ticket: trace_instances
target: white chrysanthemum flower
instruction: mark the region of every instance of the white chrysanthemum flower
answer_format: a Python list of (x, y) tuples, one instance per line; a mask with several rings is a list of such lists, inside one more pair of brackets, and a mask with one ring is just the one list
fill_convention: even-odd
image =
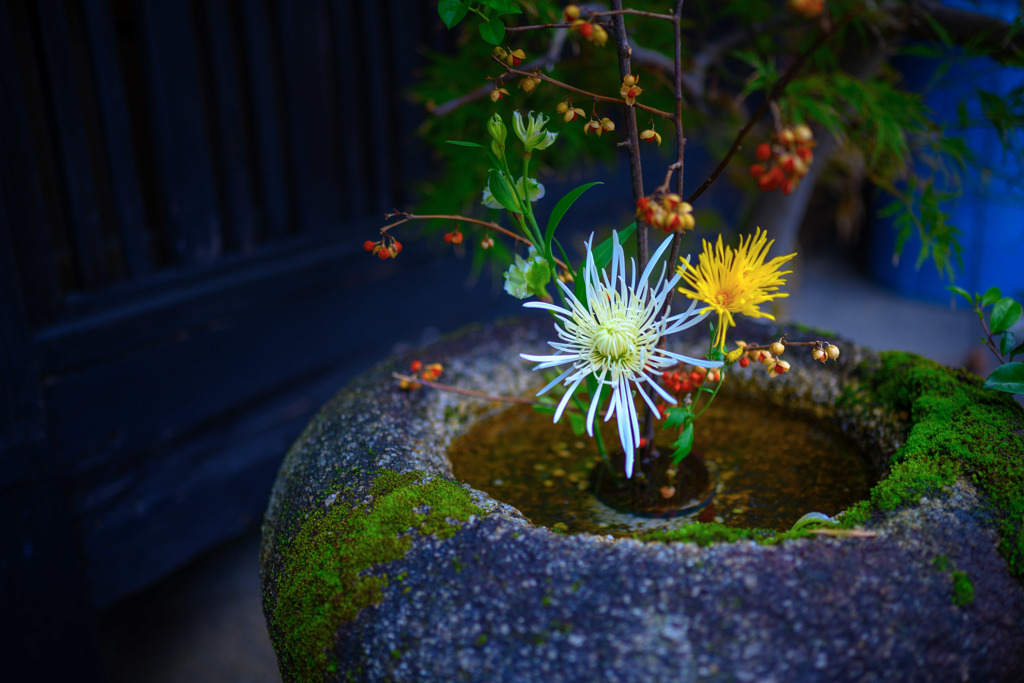
[[(568, 287), (558, 282), (565, 293), (568, 308), (540, 301), (529, 301), (523, 306), (550, 310), (562, 323), (555, 326), (560, 341), (548, 342), (558, 353), (548, 356), (521, 354), (521, 358), (538, 363), (536, 370), (568, 364), (573, 364), (539, 392), (538, 397), (563, 381), (567, 388), (554, 413), (554, 422), (558, 421), (577, 387), (592, 374), (600, 387), (610, 387), (611, 395), (604, 421), (616, 416), (619, 435), (625, 455), (626, 477), (631, 478), (635, 451), (641, 438), (639, 422), (633, 396), (634, 389), (653, 410), (657, 410), (655, 402), (644, 388), (645, 384), (668, 403), (676, 400), (657, 383), (663, 370), (681, 362), (708, 368), (721, 367), (721, 362), (692, 358), (657, 347), (660, 337), (687, 329), (707, 316), (694, 311), (696, 302), (680, 314), (661, 316), (666, 297), (680, 279), (678, 274), (666, 281), (664, 264), (655, 286), (649, 286), (648, 281), (657, 262), (673, 239), (670, 235), (654, 254), (637, 282), (634, 262), (631, 281), (626, 278), (624, 252), (613, 232), (613, 254), (609, 272), (597, 271), (592, 252), (593, 235), (587, 244), (586, 262), (583, 274), (586, 291), (586, 305), (579, 301)], [(586, 422), (588, 433), (592, 437), (601, 391), (596, 391), (590, 402)]]

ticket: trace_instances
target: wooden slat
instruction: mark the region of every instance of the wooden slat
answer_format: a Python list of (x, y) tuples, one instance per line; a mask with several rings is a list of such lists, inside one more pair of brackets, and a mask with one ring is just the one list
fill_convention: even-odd
[(99, 205), (84, 127), (84, 115), (75, 80), (70, 49), (70, 39), (63, 4), (60, 0), (39, 0), (35, 5), (39, 25), (55, 125), (60, 144), (63, 187), (75, 240), (76, 262), (83, 286), (88, 289), (97, 288), (110, 282), (111, 278), (100, 221)]
[(196, 38), (188, 4), (179, 0), (143, 0), (140, 4), (146, 56), (147, 78), (161, 197), (162, 216), (168, 233), (167, 240), (175, 262), (179, 264), (212, 263), (222, 254), (221, 221), (218, 211), (211, 156), (199, 82)]
[(262, 212), (268, 239), (275, 240), (284, 236), (288, 230), (288, 191), (284, 171), (284, 153), (282, 147), (282, 119), (283, 98), (280, 91), (278, 72), (274, 69), (273, 50), (266, 3), (257, 1), (241, 2), (242, 21), (255, 132), (259, 196), (262, 200)]
[(384, 150), (371, 155), (368, 161), (371, 184), (367, 207), (372, 214), (379, 215), (394, 208), (394, 198), (391, 189), (396, 170), (392, 164), (392, 152), (389, 147), (399, 145), (396, 137), (399, 133), (395, 127), (392, 112), (389, 107), (387, 85), (387, 56), (384, 49), (392, 43), (383, 33), (380, 5), (376, 2), (358, 3), (362, 35), (362, 63), (368, 76), (365, 86), (365, 105), (374, 116), (373, 129), (385, 132), (380, 143), (385, 145)]
[(389, 77), (389, 109), (394, 112), (395, 145), (392, 149), (392, 168), (401, 168), (401, 174), (391, 174), (392, 203), (401, 206), (414, 199), (408, 189), (412, 179), (425, 177), (427, 169), (426, 161), (428, 157), (425, 146), (417, 137), (416, 131), (422, 121), (422, 107), (403, 95), (411, 88), (422, 61), (420, 55), (423, 43), (423, 26), (429, 26), (437, 12), (432, 4), (418, 3), (408, 3), (401, 0), (390, 0), (388, 20), (385, 24), (395, 31), (389, 46), (391, 55), (391, 73)]
[(365, 134), (371, 128), (367, 109), (358, 102), (367, 85), (365, 80), (373, 71), (361, 67), (365, 62), (359, 50), (361, 40), (359, 27), (354, 24), (352, 7), (346, 2), (333, 2), (330, 6), (332, 23), (335, 64), (334, 70), (339, 102), (340, 148), (339, 153), (342, 167), (343, 209), (345, 218), (350, 220), (364, 217), (369, 213), (366, 199), (368, 188), (368, 162), (372, 155), (370, 146), (387, 146), (386, 136), (378, 134)]
[[(20, 227), (11, 237), (13, 246), (22, 265), (21, 275), (27, 308), (26, 317), (33, 328), (54, 318), (59, 301), (58, 283), (38, 172), (39, 166), (31, 148), (27, 113), (24, 106), (25, 98), (20, 82), (8, 7), (0, 5), (0, 132), (0, 194), (5, 195), (11, 223)], [(18, 29), (24, 33), (30, 29), (22, 24)]]
[(82, 5), (88, 36), (110, 177), (111, 190), (113, 197), (115, 218), (125, 262), (129, 275), (135, 277), (143, 276), (154, 270), (148, 250), (148, 235), (144, 221), (141, 191), (133, 151), (132, 133), (117, 55), (116, 36), (108, 0), (92, 0)]
[[(288, 158), (296, 218), (301, 231), (321, 231), (337, 226), (339, 219), (339, 186), (330, 141), (332, 125), (328, 91), (332, 87), (326, 68), (330, 58), (327, 32), (329, 27), (319, 4), (310, 2), (297, 3), (280, 0), (277, 7), (284, 69), (286, 122), (290, 147)], [(347, 106), (359, 106), (356, 101)]]
[(242, 100), (238, 54), (233, 43), (231, 19), (227, 0), (203, 0), (200, 11), (205, 11), (205, 22), (207, 29), (206, 41), (208, 45), (217, 118), (215, 158), (219, 160), (218, 171), (228, 233), (234, 246), (243, 253), (250, 253), (256, 246), (256, 220), (246, 147), (246, 118)]
[(56, 680), (101, 681), (91, 601), (62, 489), (54, 467), (46, 424), (45, 410), (26, 323), (12, 235), (17, 215), (12, 216), (0, 191), (0, 350), (0, 468), (0, 555), (0, 645), (5, 680), (36, 680), (42, 676)]

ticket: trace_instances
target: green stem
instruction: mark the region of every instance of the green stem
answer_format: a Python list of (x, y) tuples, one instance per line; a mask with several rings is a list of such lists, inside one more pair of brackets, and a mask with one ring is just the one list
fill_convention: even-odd
[[(695, 420), (706, 411), (713, 401), (724, 382), (725, 378), (725, 366), (719, 369), (720, 374), (720, 378), (710, 396), (706, 401), (705, 405), (699, 410), (701, 411), (693, 413), (693, 419)], [(705, 395), (707, 392), (699, 392), (699, 395)]]

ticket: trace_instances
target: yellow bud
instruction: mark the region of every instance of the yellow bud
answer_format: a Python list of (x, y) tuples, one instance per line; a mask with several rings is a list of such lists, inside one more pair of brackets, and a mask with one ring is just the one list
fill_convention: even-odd
[(813, 140), (813, 133), (809, 126), (805, 124), (800, 124), (793, 129), (793, 133), (797, 141), (802, 142), (808, 142)]
[(785, 352), (785, 346), (781, 342), (777, 341), (770, 345), (769, 350), (774, 354), (778, 356)]
[(633, 85), (637, 82), (638, 78), (631, 74), (627, 74), (623, 80), (623, 85), (628, 87)]
[(580, 14), (580, 10), (578, 6), (574, 4), (568, 4), (564, 9), (564, 16), (567, 21), (571, 22), (579, 18)]
[(591, 42), (600, 47), (604, 46), (607, 42), (608, 38), (608, 34), (604, 28), (598, 24), (595, 24), (591, 38)]
[(730, 352), (725, 355), (725, 362), (728, 366), (734, 363), (744, 354), (744, 349), (741, 345), (739, 347)]
[(610, 132), (615, 130), (615, 123), (605, 116), (600, 121), (600, 126), (605, 132)]
[(834, 345), (830, 344), (825, 347), (825, 352), (829, 358), (834, 360), (838, 358), (840, 354), (840, 349)]
[(556, 107), (556, 112), (559, 114), (564, 114), (568, 111), (569, 107), (568, 103), (565, 101), (563, 101), (558, 103)]

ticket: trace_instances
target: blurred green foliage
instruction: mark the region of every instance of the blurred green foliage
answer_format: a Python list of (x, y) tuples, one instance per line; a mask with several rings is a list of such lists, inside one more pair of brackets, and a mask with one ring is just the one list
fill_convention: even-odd
[[(891, 198), (881, 215), (893, 216), (900, 248), (914, 232), (922, 239), (918, 264), (930, 257), (947, 276), (958, 258), (957, 229), (951, 225), (944, 204), (958, 195), (963, 173), (982, 173), (987, 159), (978, 159), (953, 128), (942, 129), (918, 92), (909, 91), (889, 61), (900, 53), (935, 58), (936, 77), (967, 56), (997, 57), (1003, 66), (1024, 66), (1018, 41), (1021, 19), (1011, 26), (989, 19), (990, 31), (963, 32), (944, 24), (945, 16), (925, 11), (929, 4), (856, 0), (828, 0), (825, 18), (810, 20), (785, 10), (785, 4), (760, 0), (687, 0), (681, 20), (684, 94), (683, 127), (686, 135), (713, 156), (721, 159), (741, 128), (782, 78), (789, 78), (775, 103), (781, 122), (763, 116), (722, 180), (737, 184), (745, 194), (757, 195), (756, 183), (745, 172), (756, 144), (769, 138), (774, 126), (807, 123), (838, 142), (836, 157), (847, 159), (821, 178), (856, 193), (865, 179)], [(518, 31), (496, 27), (562, 23), (563, 2), (537, 0), (442, 0), (438, 11), (446, 24), (454, 25), (453, 51), (429, 53), (429, 63), (409, 95), (433, 114), (418, 131), (436, 155), (437, 172), (421, 184), (418, 213), (457, 213), (496, 218), (479, 204), (489, 165), (484, 156), (445, 144), (450, 140), (487, 141), (486, 121), (495, 111), (508, 118), (513, 108), (546, 112), (560, 139), (541, 159), (536, 174), (544, 183), (554, 179), (593, 180), (578, 176), (583, 169), (624, 157), (616, 147), (623, 135), (585, 136), (582, 127), (591, 113), (620, 121), (621, 107), (572, 94), (572, 104), (588, 114), (573, 123), (563, 123), (555, 108), (568, 93), (546, 81), (527, 94), (491, 57), (494, 42), (526, 53), (521, 70), (539, 69), (547, 76), (589, 92), (617, 97), (621, 78), (613, 39), (599, 48), (564, 28)], [(669, 21), (632, 15), (626, 17), (634, 72), (641, 75), (642, 103), (665, 111), (674, 111), (672, 72), (674, 43)], [(1007, 93), (979, 92), (982, 116), (972, 121), (961, 106), (960, 129), (980, 124), (994, 127), (1008, 154), (1021, 154), (1019, 135), (1024, 117), (1024, 86)], [(671, 122), (637, 110), (639, 128), (654, 127), (663, 137), (666, 166), (674, 147)], [(637, 0), (626, 5), (637, 10), (668, 14), (676, 4), (660, 0)], [(494, 103), (487, 95), (499, 85), (511, 93)], [(786, 71), (799, 62), (796, 74)]]

